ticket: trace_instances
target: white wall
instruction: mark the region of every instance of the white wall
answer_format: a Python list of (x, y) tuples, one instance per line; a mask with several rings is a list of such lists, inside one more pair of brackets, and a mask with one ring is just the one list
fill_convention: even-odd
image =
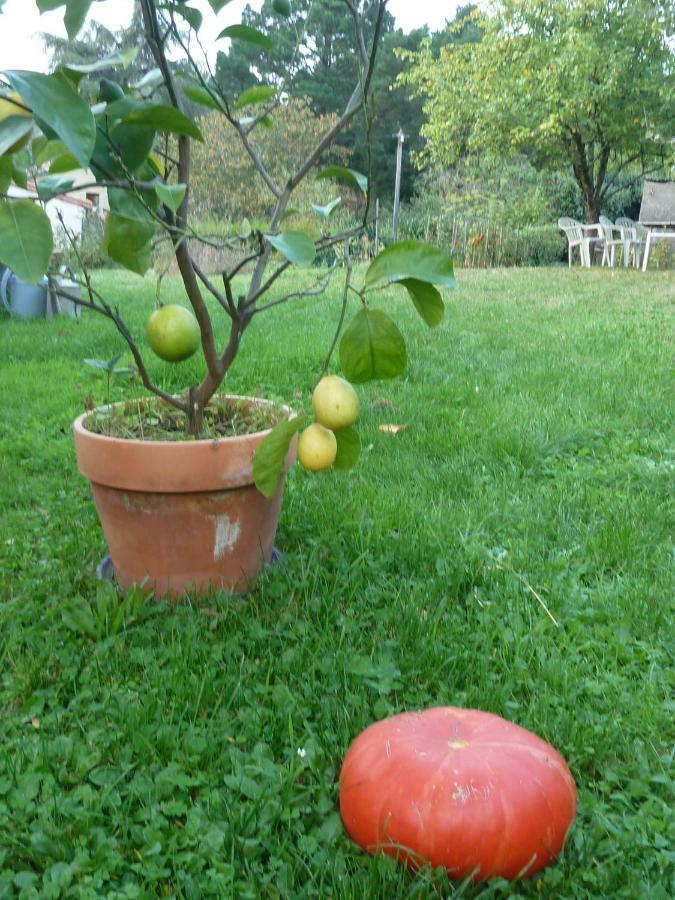
[[(61, 233), (62, 228), (58, 213), (62, 215), (65, 226), (77, 236), (81, 234), (84, 215), (86, 211), (85, 206), (69, 202), (64, 198), (55, 198), (44, 204), (40, 203), (46, 211), (51, 223), (56, 245), (64, 243), (65, 239)], [(12, 197), (21, 198), (37, 199), (36, 193), (29, 190), (25, 190), (12, 184), (8, 190), (8, 195)]]

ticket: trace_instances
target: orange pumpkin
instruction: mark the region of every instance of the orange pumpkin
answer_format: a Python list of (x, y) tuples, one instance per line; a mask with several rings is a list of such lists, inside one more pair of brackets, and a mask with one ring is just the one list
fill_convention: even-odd
[(496, 876), (509, 879), (532, 874), (551, 862), (561, 850), (576, 812), (576, 788), (568, 766), (554, 748), (530, 732), (495, 715), (475, 710), (441, 707), (419, 712), (400, 714), (374, 724), (357, 737), (347, 752), (340, 776), (340, 812), (349, 836), (368, 853), (383, 852), (416, 867), (426, 862), (445, 867), (453, 878), (473, 877), (476, 881)]

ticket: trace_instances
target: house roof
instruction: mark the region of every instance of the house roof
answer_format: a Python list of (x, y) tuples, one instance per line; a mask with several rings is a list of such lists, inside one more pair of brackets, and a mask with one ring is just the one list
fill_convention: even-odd
[[(76, 206), (89, 210), (93, 209), (93, 203), (89, 200), (82, 198), (75, 197), (70, 194), (64, 194), (54, 198), (47, 202), (59, 202)], [(23, 197), (30, 199), (38, 199), (35, 182), (28, 180), (27, 189), (18, 188), (12, 184), (7, 191), (10, 196)]]
[(663, 182), (645, 181), (639, 218), (642, 224), (650, 226), (675, 226), (675, 181)]

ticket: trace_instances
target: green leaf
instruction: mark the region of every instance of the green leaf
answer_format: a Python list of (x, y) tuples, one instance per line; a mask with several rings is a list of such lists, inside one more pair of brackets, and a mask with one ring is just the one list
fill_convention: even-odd
[(125, 98), (125, 94), (120, 84), (109, 79), (103, 78), (99, 82), (99, 88), (98, 97), (99, 103), (94, 110), (95, 116), (100, 115), (98, 111), (102, 104), (106, 104), (100, 112), (105, 112), (109, 105)]
[(199, 31), (203, 21), (202, 13), (197, 9), (183, 4), (172, 2), (166, 2), (161, 4), (160, 8), (170, 10), (185, 19), (194, 31)]
[(71, 178), (65, 178), (59, 175), (48, 175), (39, 179), (36, 184), (37, 191), (39, 198), (43, 201), (47, 201), (55, 197), (66, 193), (72, 189), (75, 181)]
[[(39, 135), (31, 140), (31, 148), (32, 162), (35, 163), (51, 142), (43, 135)], [(56, 140), (54, 143), (53, 153), (45, 157), (42, 162), (47, 161), (59, 153), (64, 152), (64, 147), (61, 141)]]
[(49, 168), (50, 174), (60, 174), (78, 169), (79, 168), (79, 164), (77, 160), (70, 152), (57, 156), (52, 162)]
[(88, 74), (105, 69), (113, 68), (120, 66), (125, 69), (133, 62), (139, 52), (139, 48), (127, 48), (129, 49), (119, 51), (102, 58), (94, 62), (85, 64), (74, 64), (66, 63), (62, 68), (75, 72), (83, 74)]
[(310, 265), (314, 260), (316, 253), (315, 245), (311, 238), (303, 232), (295, 231), (289, 231), (274, 235), (266, 234), (265, 238), (272, 246), (292, 263), (299, 265)]
[(136, 124), (180, 135), (191, 137), (203, 142), (202, 133), (196, 124), (180, 111), (171, 106), (162, 104), (141, 104), (124, 119), (126, 124)]
[(183, 89), (185, 96), (197, 103), (208, 108), (218, 111), (223, 111), (223, 107), (218, 100), (213, 97), (206, 89), (201, 86), (195, 85), (190, 85)]
[(157, 197), (154, 191), (139, 191), (140, 196), (130, 189), (124, 188), (115, 188), (109, 187), (107, 193), (111, 211), (125, 218), (138, 220), (146, 223), (152, 221), (152, 217), (147, 207), (153, 210), (158, 207)]
[(30, 838), (31, 850), (39, 857), (50, 857), (58, 858), (60, 853), (58, 844), (44, 833), (38, 831), (31, 833)]
[(186, 184), (171, 185), (163, 184), (158, 181), (155, 185), (155, 190), (160, 200), (175, 213), (178, 210), (184, 198), (187, 188)]
[(221, 32), (216, 39), (227, 38), (237, 40), (241, 40), (260, 47), (266, 50), (270, 50), (274, 49), (274, 42), (261, 32), (249, 26), (242, 24), (236, 24), (227, 27)]
[(289, 0), (273, 0), (272, 5), (274, 11), (280, 15), (287, 18), (291, 15), (291, 6)]
[[(113, 766), (103, 765), (91, 771), (88, 775), (88, 780), (97, 787), (107, 788), (113, 785), (121, 779), (121, 770)], [(97, 640), (101, 633), (101, 629), (96, 627), (95, 634)]]
[(255, 485), (260, 492), (269, 499), (273, 498), (277, 491), (285, 459), (294, 435), (304, 426), (306, 418), (303, 414), (278, 423), (263, 440), (255, 452), (253, 459), (253, 476)]
[(350, 382), (357, 384), (376, 379), (382, 379), (394, 377), (402, 373), (406, 364), (406, 352), (405, 341), (398, 328), (387, 314), (381, 310), (362, 309), (358, 312), (345, 331), (340, 343), (340, 361), (344, 375)]
[(54, 77), (35, 72), (17, 71), (5, 72), (6, 77), (35, 115), (47, 124), (64, 143), (73, 154), (81, 166), (86, 168), (93, 152), (96, 135), (96, 128), (94, 118), (88, 105), (70, 86)]
[[(121, 122), (113, 128), (110, 134), (110, 139), (128, 169), (135, 172), (145, 163), (154, 146), (156, 130), (125, 122)], [(111, 156), (110, 147), (104, 136), (102, 136), (107, 163), (105, 167), (110, 171), (114, 172), (118, 171), (125, 174), (119, 164), (118, 160)], [(99, 147), (97, 138), (97, 152)]]
[(45, 12), (53, 10), (65, 5), (66, 0), (36, 0), (36, 4), (41, 15)]
[(323, 219), (327, 219), (331, 214), (341, 203), (341, 197), (337, 197), (324, 206), (312, 204), (312, 209)]
[(0, 261), (10, 268), (24, 281), (37, 283), (47, 270), (53, 249), (53, 238), (51, 224), (45, 212), (30, 199), (14, 201), (0, 201)]
[(33, 126), (33, 120), (24, 116), (10, 116), (0, 121), (0, 157), (7, 153), (16, 144), (32, 132)]
[(67, 5), (64, 17), (64, 23), (69, 39), (73, 41), (83, 25), (92, 2), (92, 0), (67, 0)]
[(35, 164), (40, 167), (46, 163), (66, 153), (66, 148), (62, 141), (58, 140), (48, 140), (44, 138), (37, 138), (32, 142), (33, 156)]
[(356, 186), (365, 194), (368, 188), (368, 181), (366, 176), (355, 170), (346, 167), (335, 165), (327, 167), (317, 174), (316, 179), (319, 180), (329, 178), (349, 183)]
[(414, 279), (402, 279), (399, 283), (406, 288), (419, 314), (429, 327), (435, 327), (442, 321), (444, 313), (444, 306), (440, 292), (433, 285)]
[(99, 359), (85, 358), (82, 361), (89, 366), (98, 370), (101, 370), (112, 373), (115, 369), (115, 367), (121, 358), (123, 354), (120, 354), (107, 361)]
[(383, 251), (371, 262), (365, 277), (365, 286), (369, 287), (379, 281), (385, 279), (391, 282), (411, 279), (447, 287), (457, 287), (456, 282), (453, 276), (453, 266), (451, 258), (443, 251), (433, 246), (414, 240), (407, 240), (390, 246)]
[(333, 464), (333, 468), (338, 471), (345, 471), (352, 468), (357, 462), (359, 458), (361, 450), (361, 442), (358, 434), (352, 426), (347, 428), (334, 431), (337, 443), (337, 454)]
[(116, 123), (120, 122), (124, 119), (132, 112), (138, 109), (142, 106), (142, 102), (133, 96), (125, 95), (124, 97), (107, 102), (106, 106), (101, 113), (109, 127)]
[(25, 166), (21, 165), (17, 162), (17, 156), (11, 157), (12, 175), (14, 181), (16, 185), (26, 190), (28, 186), (28, 178)]
[(276, 92), (276, 88), (265, 85), (256, 85), (242, 92), (237, 101), (236, 106), (240, 109), (250, 105), (257, 104), (265, 102), (275, 96)]
[(151, 264), (151, 241), (155, 229), (153, 223), (132, 219), (109, 212), (106, 217), (102, 247), (109, 257), (131, 271), (143, 276)]
[(217, 13), (232, 1), (230, 0), (207, 0), (215, 13)]
[(0, 195), (4, 195), (6, 192), (12, 180), (12, 163), (10, 157), (0, 157)]
[[(99, 129), (91, 164), (92, 169), (99, 178), (115, 177), (124, 178), (126, 174), (123, 167), (135, 172), (144, 164), (153, 148), (156, 135), (155, 129), (143, 127), (139, 124), (120, 123), (114, 126), (107, 137), (103, 129)], [(123, 161), (124, 167), (120, 163), (118, 157)], [(117, 107), (117, 102), (111, 106)]]

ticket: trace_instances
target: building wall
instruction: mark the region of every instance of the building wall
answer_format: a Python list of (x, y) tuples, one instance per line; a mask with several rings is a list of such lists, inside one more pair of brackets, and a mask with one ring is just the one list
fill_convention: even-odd
[[(92, 210), (92, 204), (84, 198), (80, 198), (71, 194), (48, 201), (44, 206), (46, 212), (51, 222), (56, 244), (64, 243), (64, 238), (60, 233), (62, 229), (59, 214), (62, 216), (64, 225), (77, 236), (81, 235), (84, 217), (86, 213)], [(15, 185), (11, 185), (8, 190), (8, 195), (12, 197), (38, 200), (35, 191), (21, 189)]]
[[(88, 170), (81, 169), (67, 174), (74, 179), (75, 187), (68, 195), (77, 199), (88, 200), (92, 203), (94, 209), (98, 209), (103, 214), (109, 210), (109, 205), (107, 192), (107, 188), (97, 185), (91, 186), (95, 179), (93, 173)], [(91, 185), (82, 190), (78, 190), (78, 185)]]

